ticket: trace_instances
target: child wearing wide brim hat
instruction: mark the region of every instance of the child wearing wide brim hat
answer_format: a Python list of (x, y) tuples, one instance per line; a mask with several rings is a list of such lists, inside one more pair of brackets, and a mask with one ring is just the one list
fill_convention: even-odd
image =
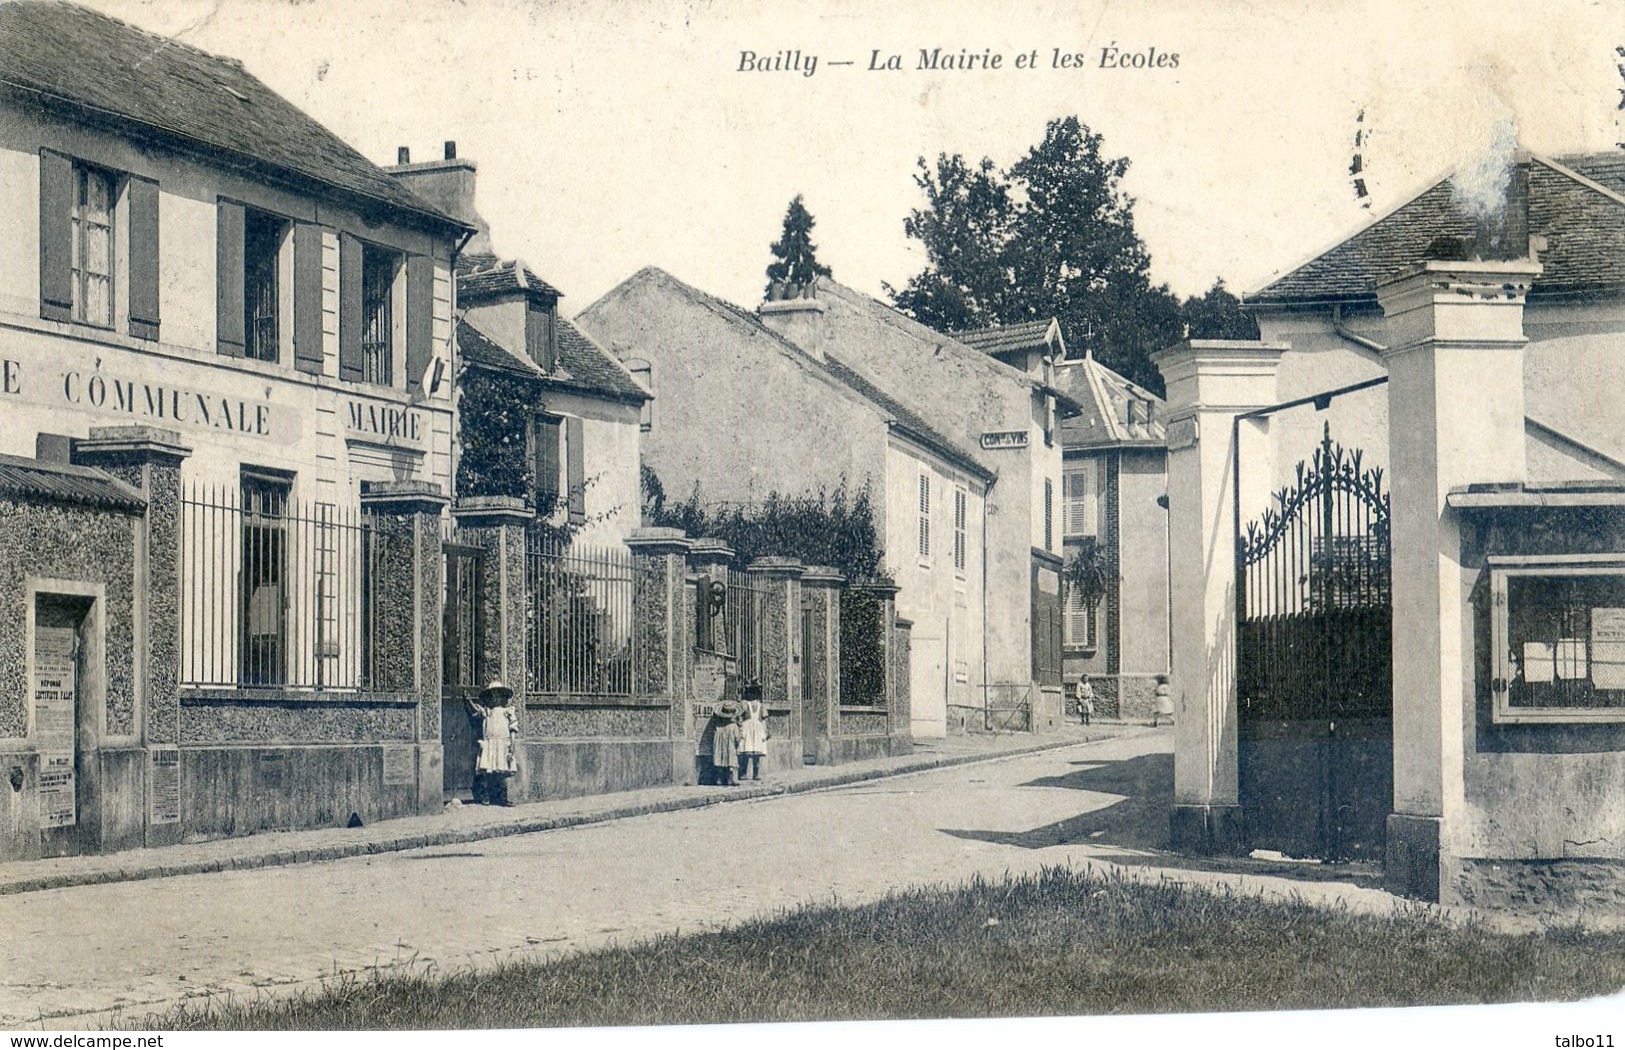
[(733, 785), (738, 783), (736, 767), (739, 759), (740, 732), (738, 721), (741, 711), (739, 704), (730, 699), (719, 704), (715, 714), (718, 724), (712, 733), (712, 754), (713, 776), (715, 782), (724, 785)]
[(508, 781), (517, 771), (517, 747), (518, 727), (517, 714), (510, 705), (513, 690), (498, 679), (481, 691), (478, 701), (470, 701), (471, 711), (478, 721), (478, 749), (475, 766), (474, 802), (508, 806), (513, 805), (508, 796)]

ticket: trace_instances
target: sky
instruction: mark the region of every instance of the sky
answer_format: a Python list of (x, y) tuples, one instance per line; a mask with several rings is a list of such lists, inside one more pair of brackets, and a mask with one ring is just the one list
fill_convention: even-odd
[[(815, 218), (819, 257), (842, 283), (879, 296), (922, 268), (925, 255), (904, 235), (903, 218), (924, 199), (914, 181), (917, 159), (948, 152), (1010, 165), (1041, 139), (1047, 120), (1073, 114), (1103, 136), (1107, 154), (1127, 157), (1137, 227), (1151, 254), (1153, 277), (1183, 296), (1203, 292), (1219, 276), (1235, 291), (1257, 289), (1488, 148), (1510, 125), (1523, 147), (1550, 154), (1611, 147), (1622, 138), (1616, 46), (1625, 45), (1625, 2), (1502, 3), (1368, 0), (1364, 3), (1057, 0), (1012, 6), (951, 0), (928, 5), (801, 0), (791, 3), (631, 0), (88, 0), (93, 5), (143, 27), (243, 61), (249, 70), (377, 162), (392, 163), (401, 144), (419, 161), (437, 157), (446, 138), (479, 167), (477, 199), (499, 253), (523, 258), (566, 294), (562, 310), (572, 316), (640, 267), (652, 264), (742, 305), (755, 305), (788, 199), (800, 192)], [(920, 50), (1000, 56), (1000, 68), (919, 69)], [(1357, 200), (1348, 172), (1357, 129), (1369, 198)], [(1177, 66), (1119, 64), (1146, 54), (1178, 56)], [(869, 70), (896, 54), (901, 70)]]

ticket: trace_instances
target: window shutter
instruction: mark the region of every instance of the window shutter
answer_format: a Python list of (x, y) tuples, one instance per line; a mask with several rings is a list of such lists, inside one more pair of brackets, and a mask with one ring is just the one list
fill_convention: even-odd
[(131, 175), (128, 183), (129, 263), (129, 335), (139, 339), (156, 340), (159, 334), (160, 318), (160, 265), (159, 194), (157, 181)]
[(40, 310), (42, 318), (67, 322), (72, 316), (72, 280), (71, 271), (72, 237), (71, 218), (73, 206), (73, 166), (69, 157), (43, 149), (40, 154)]
[(557, 499), (559, 493), (561, 420), (543, 417), (536, 422), (536, 483), (539, 507), (551, 508), (549, 504)]
[(324, 355), (323, 315), (323, 239), (320, 227), (301, 223), (294, 226), (294, 317), (293, 321), (294, 363), (298, 370), (315, 375), (322, 374)]
[(420, 386), (433, 357), (433, 315), (434, 271), (432, 258), (424, 255), (409, 255), (407, 261), (405, 356), (407, 385), (409, 389)]
[(360, 382), (364, 375), (362, 340), (363, 324), (363, 247), (360, 241), (348, 234), (340, 234), (339, 358), (339, 377), (344, 380)]
[(583, 421), (578, 417), (566, 417), (567, 428), (566, 439), (568, 463), (567, 470), (569, 521), (579, 523), (585, 521), (583, 433)]
[(244, 356), (244, 247), (245, 233), (244, 210), (241, 205), (222, 200), (217, 204), (217, 347), (219, 353), (237, 357)]

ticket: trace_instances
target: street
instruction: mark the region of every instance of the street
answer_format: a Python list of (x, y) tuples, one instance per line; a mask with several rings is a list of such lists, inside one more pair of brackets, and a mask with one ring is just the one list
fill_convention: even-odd
[[(524, 957), (543, 957), (668, 933), (706, 930), (807, 902), (864, 903), (898, 887), (1031, 872), (1057, 864), (1174, 862), (1153, 850), (1165, 835), (1171, 776), (1170, 734), (1163, 731), (876, 781), (839, 789), (715, 806), (467, 844), (296, 866), (39, 891), (0, 898), (10, 964), (0, 994), (0, 1027), (98, 1022), (87, 1015), (113, 1009), (137, 1018), (187, 997), (230, 994), (240, 999), (303, 987), (335, 974), (401, 966), (449, 970)], [(1187, 870), (1178, 877), (1276, 884), (1347, 899), (1358, 907), (1386, 908), (1392, 897), (1345, 882), (1310, 882)]]

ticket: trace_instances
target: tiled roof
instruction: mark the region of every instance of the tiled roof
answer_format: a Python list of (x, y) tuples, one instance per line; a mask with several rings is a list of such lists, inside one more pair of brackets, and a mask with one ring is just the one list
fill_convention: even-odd
[[(1531, 295), (1580, 291), (1625, 283), (1625, 157), (1616, 151), (1550, 159), (1534, 155), (1519, 163), (1502, 223), (1501, 251), (1514, 258), (1525, 255), (1527, 237), (1544, 237), (1547, 246), (1538, 253), (1545, 272), (1532, 285)], [(1482, 234), (1479, 222), (1458, 202), (1448, 178), (1245, 299), (1255, 305), (1375, 302), (1376, 283), (1423, 259), (1454, 239), (1458, 244)]]
[[(1083, 406), (1083, 412), (1060, 423), (1062, 446), (1067, 449), (1112, 446), (1137, 446), (1158, 447), (1166, 445), (1164, 401), (1090, 357), (1069, 361), (1056, 369), (1056, 382)], [(1130, 404), (1135, 406), (1131, 415)]]
[(436, 209), (248, 72), (235, 60), (219, 57), (79, 6), (48, 0), (10, 0), (0, 4), (0, 87), (46, 107), (70, 109), (78, 118), (108, 123), (123, 130), (133, 124), (158, 140), (181, 146), (202, 146), (298, 184), (309, 182), (411, 213), (420, 220), (446, 230), (468, 227)]
[(959, 342), (990, 354), (995, 354), (1032, 350), (1046, 350), (1049, 346), (1049, 333), (1056, 324), (1053, 318), (963, 331), (951, 333)]
[(720, 315), (726, 320), (772, 342), (790, 358), (805, 367), (822, 373), (873, 407), (896, 428), (915, 441), (982, 480), (992, 480), (993, 476), (971, 455), (927, 423), (918, 415), (844, 364), (826, 356), (822, 363), (763, 323), (757, 315), (734, 304), (705, 292), (652, 265), (641, 270), (622, 284), (651, 280), (666, 284), (680, 294)]
[(879, 407), (892, 417), (892, 423), (922, 445), (982, 480), (991, 480), (993, 475), (917, 414), (843, 363), (826, 353), (824, 364), (829, 373)]
[(527, 378), (544, 387), (569, 390), (640, 403), (651, 399), (651, 395), (635, 381), (620, 362), (568, 321), (559, 318), (557, 325), (557, 366), (552, 373), (543, 372), (523, 351), (506, 348), (465, 320), (459, 322), (457, 331), (459, 352), (466, 363)]
[(14, 496), (122, 510), (141, 511), (147, 503), (137, 490), (102, 471), (92, 468), (0, 454), (0, 498)]
[(562, 293), (542, 279), (521, 260), (502, 260), (493, 255), (481, 253), (458, 257), (457, 292), (460, 301), (478, 300), (518, 292), (536, 292), (556, 299), (562, 297)]

